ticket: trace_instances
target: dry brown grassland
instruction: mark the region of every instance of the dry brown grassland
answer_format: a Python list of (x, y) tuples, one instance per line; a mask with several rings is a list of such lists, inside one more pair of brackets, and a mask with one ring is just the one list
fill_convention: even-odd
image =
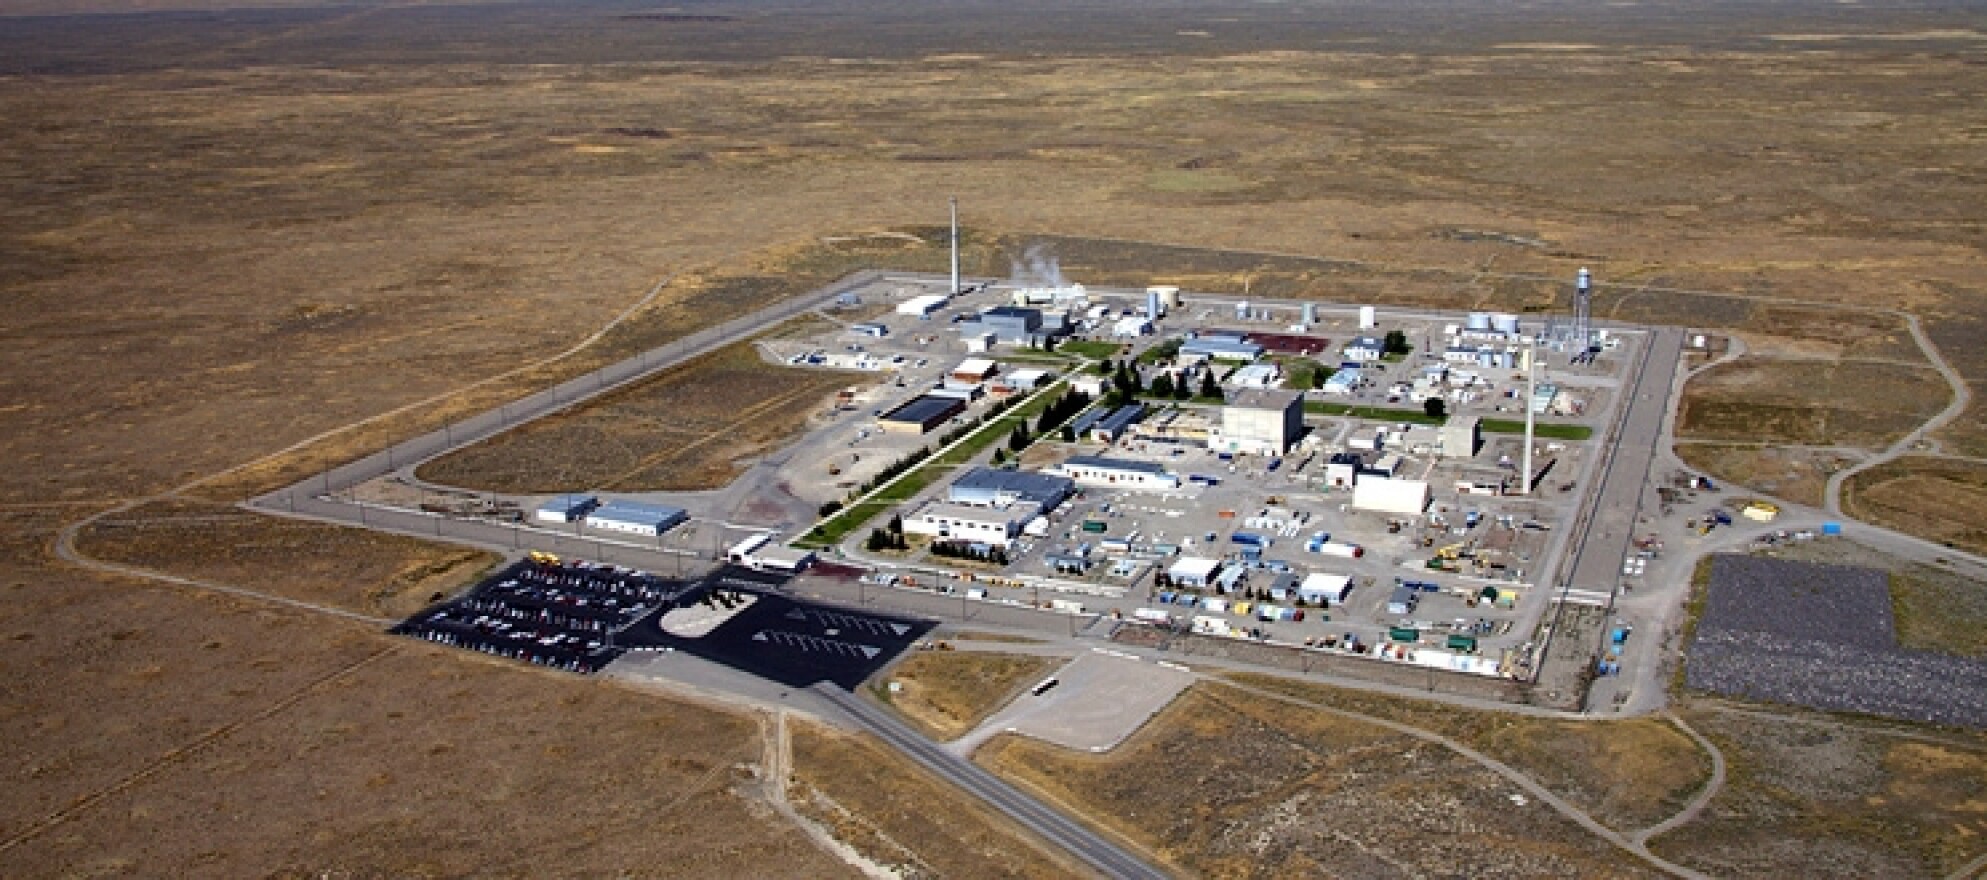
[(1681, 714), (1720, 749), (1728, 760), (1728, 782), (1698, 818), (1650, 841), (1652, 850), (1661, 856), (1717, 876), (1740, 876), (1764, 873), (1818, 877), (1947, 876), (1979, 855), (1979, 837), (1987, 828), (1987, 742), (1975, 733), (1920, 734), (1894, 724), (1861, 721), (1779, 707), (1766, 711), (1709, 700)]
[(947, 742), (969, 732), (988, 716), (1065, 661), (1061, 658), (974, 651), (930, 651), (914, 654), (893, 668), (875, 689), (877, 697), (934, 739)]
[[(0, 97), (0, 391), (6, 645), (0, 733), (11, 744), (0, 874), (723, 874), (839, 875), (845, 868), (733, 791), (733, 764), (754, 754), (752, 726), (734, 716), (390, 639), (327, 618), (83, 570), (49, 553), (56, 529), (99, 510), (198, 480), (197, 497), (122, 512), (79, 536), (84, 550), (371, 613), (392, 613), (432, 591), (418, 573), (455, 553), (291, 524), (246, 525), (227, 504), (607, 363), (858, 266), (941, 267), (932, 227), (955, 192), (974, 231), (969, 272), (1005, 274), (1012, 246), (1051, 231), (1071, 277), (1362, 302), (1563, 310), (1573, 269), (1595, 267), (1601, 314), (1733, 329), (1765, 355), (1898, 360), (1875, 401), (1828, 400), (1841, 413), (1867, 408), (1885, 436), (1934, 397), (1893, 322), (1868, 319), (1867, 305), (1910, 310), (1975, 388), (1987, 387), (1987, 278), (1975, 215), (1987, 192), (1975, 112), (1986, 74), (1963, 44), (1937, 38), (1799, 45), (1749, 38), (1785, 25), (1768, 19), (1714, 32), (1690, 15), (1613, 35), (1603, 49), (1544, 52), (1452, 42), (1427, 50), (1440, 28), (1355, 21), (1302, 46), (1280, 42), (1283, 22), (1198, 21), (1213, 36), (1118, 42), (1040, 15), (1067, 49), (968, 58), (862, 17), (766, 15), (696, 30), (517, 5), (401, 18), (390, 5), (275, 16), (7, 23)], [(1538, 811), (1512, 813), (1500, 783), (1433, 751), (1336, 721), (1266, 718), (1198, 692), (1117, 756), (1026, 761), (1043, 789), (1095, 808), (1176, 861), (1220, 874), (1506, 866), (1518, 873), (1626, 874), (1616, 855)], [(854, 34), (877, 51), (753, 50), (760, 32)], [(1987, 394), (1936, 439), (1947, 452), (1987, 456)], [(1916, 776), (1901, 795), (1941, 809), (1974, 797)], [(638, 49), (611, 59), (539, 49), (556, 40)], [(667, 278), (668, 285), (595, 344), (572, 349)], [(1312, 820), (1293, 826), (1248, 811), (1271, 796)], [(1940, 479), (1977, 485), (1982, 464), (1948, 461)], [(888, 235), (823, 246), (822, 237), (911, 229), (919, 245)], [(1235, 251), (1140, 246), (1147, 239)], [(1329, 42), (1371, 30), (1375, 44)]]
[(1124, 744), (1104, 755), (1075, 752), (1009, 734), (982, 746), (974, 759), (1127, 838), (1179, 870), (1206, 877), (1359, 876), (1437, 874), (1464, 864), (1476, 876), (1646, 876), (1635, 860), (1538, 803), (1518, 808), (1508, 797), (1515, 789), (1500, 777), (1449, 750), (1400, 735), (1385, 728), (1264, 700), (1219, 685), (1200, 684), (1183, 694)]
[(836, 838), (852, 846), (873, 862), (894, 868), (907, 877), (942, 878), (1016, 877), (1033, 878), (1084, 876), (1087, 871), (982, 806), (965, 804), (951, 787), (871, 737), (810, 724), (793, 724), (793, 782), (788, 798), (802, 814), (831, 830)]

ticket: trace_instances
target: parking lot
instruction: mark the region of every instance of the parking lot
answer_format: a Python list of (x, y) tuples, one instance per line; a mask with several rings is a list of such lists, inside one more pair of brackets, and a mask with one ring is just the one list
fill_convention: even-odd
[[(652, 609), (617, 636), (616, 644), (632, 650), (680, 651), (798, 689), (828, 680), (850, 691), (934, 627), (935, 621), (802, 600), (784, 592), (786, 577), (724, 565), (696, 583), (666, 607)], [(690, 638), (663, 631), (659, 621), (671, 606), (707, 603), (736, 611), (707, 632)]]
[(655, 608), (666, 606), (692, 588), (690, 583), (663, 579), (638, 571), (574, 560), (554, 562), (540, 558), (520, 561), (481, 583), (461, 597), (422, 611), (390, 631), (467, 649), (581, 673), (595, 673), (626, 651), (614, 635)]

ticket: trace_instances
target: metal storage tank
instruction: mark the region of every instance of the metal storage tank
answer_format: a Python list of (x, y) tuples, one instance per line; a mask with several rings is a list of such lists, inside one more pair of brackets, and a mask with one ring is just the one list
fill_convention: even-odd
[(1359, 328), (1363, 330), (1374, 329), (1377, 325), (1376, 307), (1369, 306), (1361, 306), (1359, 310)]
[(1180, 289), (1176, 286), (1154, 286), (1148, 288), (1148, 293), (1157, 293), (1162, 310), (1167, 311), (1177, 310), (1180, 304)]
[(1490, 330), (1490, 314), (1481, 312), (1471, 312), (1466, 316), (1465, 330), (1481, 332)]
[(1512, 314), (1494, 314), (1491, 319), (1493, 328), (1498, 332), (1509, 335), (1516, 335), (1519, 331), (1519, 318)]
[(1152, 289), (1148, 289), (1147, 294), (1147, 317), (1153, 320), (1157, 320), (1162, 313), (1161, 299), (1158, 291)]
[(1317, 306), (1313, 303), (1304, 303), (1302, 310), (1302, 323), (1309, 325), (1317, 323)]
[(1250, 316), (1249, 305), (1247, 301), (1238, 301), (1236, 305), (1236, 316), (1238, 320), (1247, 320)]

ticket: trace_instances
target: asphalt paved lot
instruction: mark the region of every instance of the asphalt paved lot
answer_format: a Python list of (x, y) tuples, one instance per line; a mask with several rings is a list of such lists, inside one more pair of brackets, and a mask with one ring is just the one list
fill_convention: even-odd
[(726, 565), (714, 571), (675, 604), (710, 601), (723, 603), (728, 596), (751, 595), (755, 601), (705, 635), (693, 638), (670, 635), (657, 625), (667, 606), (652, 609), (617, 637), (617, 646), (636, 649), (669, 648), (709, 660), (794, 688), (805, 688), (825, 681), (850, 691), (937, 625), (933, 620), (813, 602), (781, 592), (784, 578)]
[(689, 585), (610, 566), (571, 561), (561, 564), (526, 561), (511, 565), (459, 597), (424, 610), (389, 630), (394, 633), (581, 673), (594, 673), (624, 653), (613, 634), (658, 607), (668, 607)]

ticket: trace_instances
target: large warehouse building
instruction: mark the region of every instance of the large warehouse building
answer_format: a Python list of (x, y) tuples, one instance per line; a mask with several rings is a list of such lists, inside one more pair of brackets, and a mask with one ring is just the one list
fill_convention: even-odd
[(1129, 489), (1169, 490), (1179, 488), (1179, 475), (1168, 472), (1160, 463), (1107, 458), (1102, 456), (1086, 455), (1071, 457), (1060, 466), (1061, 472), (1080, 484)]
[(1208, 445), (1212, 451), (1256, 455), (1281, 455), (1288, 451), (1301, 437), (1303, 429), (1303, 392), (1297, 391), (1251, 389), (1236, 393), (1222, 410), (1220, 425), (1209, 434)]
[(612, 500), (586, 514), (584, 522), (588, 528), (654, 537), (687, 520), (687, 512), (676, 507), (624, 500)]
[(986, 507), (1003, 508), (1019, 502), (1029, 502), (1038, 505), (1044, 513), (1055, 509), (1074, 492), (1074, 482), (1067, 477), (984, 467), (978, 467), (957, 478), (949, 485), (947, 500), (954, 504)]
[(966, 409), (967, 401), (958, 398), (923, 395), (879, 416), (878, 425), (885, 430), (909, 433), (925, 433), (943, 424)]

